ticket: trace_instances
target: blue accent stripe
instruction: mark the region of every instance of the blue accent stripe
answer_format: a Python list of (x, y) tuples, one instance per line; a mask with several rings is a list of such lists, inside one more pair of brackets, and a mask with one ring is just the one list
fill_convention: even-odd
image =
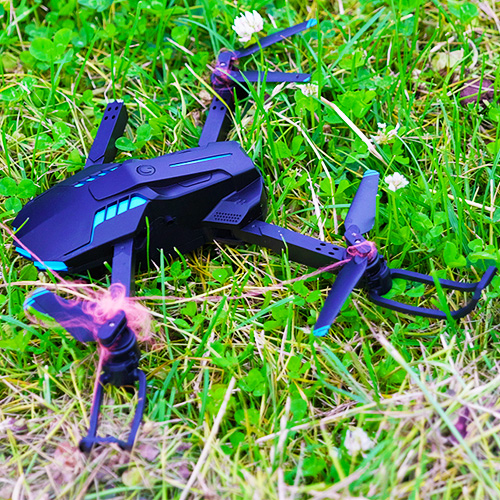
[(314, 328), (314, 332), (313, 332), (315, 336), (320, 337), (325, 336), (328, 332), (331, 326), (332, 325), (325, 325), (325, 326), (318, 328)]
[(108, 220), (116, 216), (117, 210), (117, 204), (115, 204), (108, 207), (106, 213), (106, 220)]
[(85, 185), (85, 184), (93, 181), (97, 179), (98, 177), (107, 175), (109, 173), (117, 169), (118, 167), (119, 166), (114, 166), (116, 167), (109, 168), (97, 173), (92, 176), (81, 181), (74, 185), (74, 187), (81, 187)]
[(124, 200), (118, 204), (116, 203), (105, 208), (101, 210), (96, 213), (94, 218), (92, 230), (91, 241), (92, 243), (94, 236), (94, 231), (97, 226), (101, 224), (105, 221), (115, 217), (116, 215), (120, 215), (131, 209), (141, 206), (147, 203), (146, 199), (140, 196), (134, 196), (129, 200)]
[(316, 19), (312, 19), (308, 21), (306, 27), (309, 28), (315, 26), (317, 24), (317, 20)]
[(379, 175), (379, 173), (377, 171), (373, 170), (368, 170), (364, 173), (363, 177), (366, 177), (375, 175)]
[(311, 77), (310, 76), (306, 77), (303, 81), (305, 83), (309, 82), (311, 79)]
[(56, 261), (49, 261), (41, 262), (35, 261), (34, 264), (39, 270), (47, 270), (45, 269), (56, 271), (67, 271), (68, 269), (65, 263), (64, 262)]
[(23, 305), (23, 307), (25, 310), (29, 307), (33, 305), (35, 302), (35, 298), (39, 296), (50, 292), (44, 288), (38, 288), (31, 296), (26, 299)]
[(119, 203), (118, 208), (117, 214), (119, 215), (127, 211), (128, 209), (129, 200), (126, 200)]
[(35, 291), (30, 297), (32, 299), (33, 299), (38, 296), (48, 293), (50, 293), (49, 290), (46, 289), (42, 287), (37, 288)]
[(103, 209), (96, 213), (93, 224), (93, 229), (98, 225), (105, 221), (105, 210)]
[(133, 196), (130, 201), (130, 205), (129, 209), (132, 209), (142, 205), (146, 203), (146, 201), (144, 198), (137, 196)]
[(32, 306), (32, 305), (35, 301), (30, 298), (31, 299), (26, 299), (23, 305), (23, 309), (26, 310), (28, 309), (28, 307)]
[[(48, 261), (44, 262), (34, 261), (32, 255), (27, 251), (19, 247), (16, 247), (16, 251), (21, 255), (26, 258), (33, 261), (34, 264), (38, 269), (43, 270), (48, 269), (56, 271), (67, 271), (67, 266), (64, 262), (56, 261)], [(35, 294), (39, 296), (39, 293)], [(41, 289), (44, 290), (46, 289)]]
[(32, 260), (32, 256), (31, 256), (30, 252), (27, 251), (20, 247), (15, 247), (15, 249), (19, 254), (28, 259)]
[(222, 158), (227, 157), (233, 155), (230, 153), (226, 154), (225, 154), (209, 157), (178, 163), (170, 165), (170, 167), (178, 167), (190, 164), (193, 164), (208, 161)]

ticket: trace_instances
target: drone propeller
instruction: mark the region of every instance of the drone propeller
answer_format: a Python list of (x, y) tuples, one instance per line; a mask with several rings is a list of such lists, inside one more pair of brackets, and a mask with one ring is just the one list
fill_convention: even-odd
[(302, 83), (310, 80), (310, 74), (306, 73), (287, 73), (279, 72), (247, 71), (240, 72), (240, 71), (231, 70), (227, 72), (229, 77), (240, 83), (253, 82), (261, 82), (265, 81), (269, 83), (289, 82)]
[(24, 309), (32, 308), (41, 313), (52, 318), (70, 333), (75, 339), (85, 343), (95, 340), (93, 332), (95, 325), (94, 319), (89, 315), (83, 311), (81, 302), (73, 301), (64, 299), (53, 293), (43, 288), (39, 288), (24, 302)]
[(340, 271), (331, 289), (320, 313), (314, 329), (314, 336), (322, 336), (326, 335), (344, 303), (363, 277), (368, 266), (377, 258), (378, 254), (374, 248), (362, 235), (372, 229), (375, 221), (376, 203), (379, 175), (376, 171), (368, 170), (364, 175), (355, 195), (345, 221), (346, 230), (344, 234), (346, 240), (352, 247), (347, 251), (351, 256), (350, 260)]
[[(376, 212), (376, 198), (378, 190), (379, 173), (373, 170), (368, 170), (365, 173), (355, 195), (345, 220), (346, 238), (348, 237), (348, 233), (351, 226), (357, 226), (361, 235), (372, 229), (374, 225)], [(348, 240), (351, 245), (355, 243)]]
[(286, 38), (301, 32), (317, 24), (316, 19), (311, 19), (311, 20), (303, 22), (291, 27), (265, 37), (261, 38), (258, 43), (253, 44), (245, 49), (239, 50), (233, 52), (234, 56), (239, 59), (255, 53), (262, 49), (281, 41)]
[(315, 336), (323, 336), (327, 334), (333, 322), (340, 311), (344, 303), (347, 299), (362, 277), (366, 269), (368, 263), (367, 259), (359, 256), (355, 256), (344, 266), (338, 274), (334, 283), (321, 310), (314, 329)]

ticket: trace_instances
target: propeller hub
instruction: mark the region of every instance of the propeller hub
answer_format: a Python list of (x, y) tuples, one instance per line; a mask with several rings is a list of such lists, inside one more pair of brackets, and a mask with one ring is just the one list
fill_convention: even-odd
[(390, 270), (387, 265), (386, 259), (377, 253), (375, 255), (367, 268), (365, 274), (365, 287), (379, 295), (383, 295), (389, 292), (392, 287), (392, 280)]
[(136, 379), (136, 372), (139, 363), (140, 353), (135, 334), (127, 325), (126, 314), (121, 310), (110, 320), (99, 329), (97, 336), (98, 343), (104, 348), (106, 353), (103, 364), (103, 375), (107, 383), (120, 387), (121, 386), (132, 385)]
[(111, 348), (117, 338), (122, 332), (122, 331), (126, 326), (126, 317), (124, 312), (120, 311), (119, 313), (114, 316), (114, 317), (101, 327), (99, 329), (97, 335), (97, 339), (100, 345), (106, 348)]
[(374, 261), (377, 255), (378, 255), (376, 247), (374, 243), (365, 239), (360, 232), (359, 228), (353, 225), (349, 227), (345, 234), (345, 238), (350, 245), (347, 249), (347, 254), (353, 258), (357, 257), (366, 258), (369, 264)]

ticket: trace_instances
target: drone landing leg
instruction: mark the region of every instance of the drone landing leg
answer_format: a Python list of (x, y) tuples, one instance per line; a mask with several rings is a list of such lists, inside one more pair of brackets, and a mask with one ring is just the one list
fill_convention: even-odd
[[(89, 430), (87, 436), (80, 441), (80, 447), (81, 451), (88, 453), (95, 444), (110, 443), (117, 443), (122, 449), (129, 450), (133, 447), (142, 418), (145, 407), (146, 387), (146, 377), (143, 371), (138, 368), (140, 353), (135, 335), (127, 325), (125, 313), (121, 311), (110, 320), (99, 328), (97, 335), (97, 340), (101, 349), (107, 353), (102, 364), (102, 370), (97, 383), (91, 412)], [(97, 436), (97, 432), (103, 397), (104, 385), (108, 384), (118, 387), (124, 387), (135, 386), (136, 382), (139, 382), (138, 393), (138, 401), (127, 442), (111, 436), (101, 437)]]
[[(462, 307), (456, 310), (450, 311), (450, 315), (455, 319), (459, 319), (467, 315), (474, 309), (478, 302), (482, 292), (491, 282), (497, 271), (495, 267), (491, 266), (486, 271), (480, 281), (475, 283), (464, 283), (443, 279), (438, 280), (441, 286), (446, 289), (473, 293), (472, 297), (468, 303)], [(444, 311), (422, 307), (412, 306), (389, 299), (384, 298), (374, 291), (370, 291), (370, 300), (383, 307), (400, 312), (408, 314), (445, 320), (448, 316)], [(430, 276), (401, 269), (390, 269), (391, 278), (396, 279), (403, 279), (407, 281), (423, 283), (423, 284), (434, 285), (434, 279)]]
[(79, 445), (80, 450), (85, 453), (89, 453), (96, 441), (96, 436), (99, 418), (100, 410), (102, 404), (103, 398), (103, 376), (101, 375), (98, 380), (91, 411), (89, 429), (86, 437), (81, 439)]
[(130, 449), (133, 447), (138, 430), (141, 423), (145, 407), (147, 386), (146, 383), (146, 376), (142, 370), (136, 369), (136, 375), (139, 383), (138, 396), (138, 401), (131, 428), (125, 449)]
[(86, 162), (85, 167), (112, 162), (117, 154), (117, 150), (115, 144), (116, 139), (122, 136), (128, 120), (128, 116), (124, 102), (114, 101), (107, 105), (96, 136), (91, 148)]
[(115, 443), (125, 450), (132, 450), (142, 418), (145, 407), (146, 395), (146, 376), (142, 370), (136, 369), (134, 376), (139, 383), (138, 394), (138, 400), (129, 435), (126, 442), (111, 436), (101, 437), (97, 436), (97, 431), (100, 413), (103, 400), (104, 391), (103, 386), (107, 383), (105, 374), (100, 376), (91, 411), (89, 430), (87, 436), (81, 439), (79, 446), (80, 450), (85, 453), (89, 453), (95, 444)]

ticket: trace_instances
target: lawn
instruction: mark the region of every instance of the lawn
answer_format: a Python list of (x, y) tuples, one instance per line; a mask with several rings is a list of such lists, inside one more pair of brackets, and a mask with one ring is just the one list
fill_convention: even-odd
[[(500, 104), (500, 21), (495, 2), (388, 0), (289, 2), (284, 0), (244, 2), (149, 0), (0, 0), (0, 279), (0, 500), (9, 499), (211, 499), (275, 500), (324, 499), (500, 499), (500, 355), (500, 277), (496, 276), (471, 314), (459, 321), (413, 317), (373, 305), (364, 289), (355, 289), (326, 337), (316, 338), (311, 332), (336, 275), (317, 272), (258, 246), (213, 243), (176, 259), (162, 258), (137, 270), (136, 294), (151, 313), (151, 330), (142, 344), (141, 366), (148, 378), (146, 413), (134, 448), (130, 453), (113, 446), (96, 447), (88, 457), (78, 451), (78, 441), (86, 434), (99, 355), (94, 345), (80, 344), (57, 325), (33, 324), (22, 309), (25, 298), (38, 287), (58, 284), (58, 277), (40, 271), (16, 252), (11, 223), (25, 202), (82, 169), (107, 103), (116, 99), (125, 101), (130, 117), (116, 162), (132, 158), (151, 158), (196, 146), (212, 97), (210, 74), (219, 51), (244, 47), (232, 27), (241, 12), (256, 10), (264, 19), (263, 30), (251, 40), (313, 18), (317, 26), (241, 61), (241, 69), (312, 73), (310, 86), (251, 84), (248, 98), (237, 105), (228, 138), (239, 142), (262, 173), (268, 193), (268, 222), (343, 246), (344, 220), (364, 172), (370, 169), (380, 173), (376, 222), (369, 236), (391, 266), (453, 280), (478, 281), (489, 265), (500, 265)], [(409, 304), (453, 311), (471, 296), (396, 280), (388, 296)], [(126, 437), (136, 399), (133, 393), (110, 388), (99, 433)], [(111, 275), (75, 276), (58, 285), (60, 295), (106, 290)]]

